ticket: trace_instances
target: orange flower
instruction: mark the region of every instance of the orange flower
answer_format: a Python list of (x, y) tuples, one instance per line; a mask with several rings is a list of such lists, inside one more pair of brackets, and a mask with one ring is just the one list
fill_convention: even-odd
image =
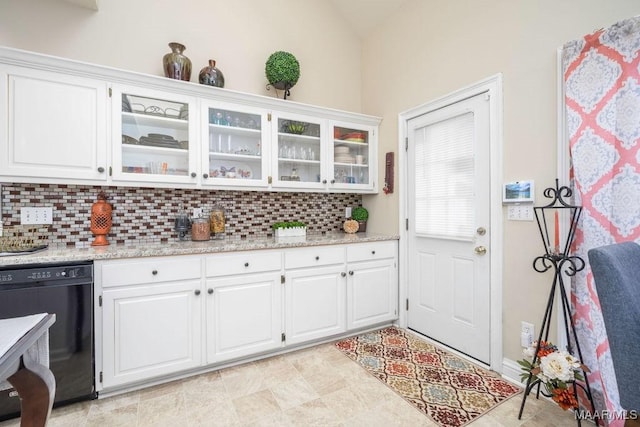
[(569, 386), (571, 387), (565, 389), (557, 388), (553, 390), (553, 394), (552, 399), (564, 410), (571, 409), (575, 409), (578, 407), (578, 403), (574, 395), (574, 391), (573, 386)]
[(557, 349), (555, 346), (547, 342), (541, 340), (539, 349), (537, 355), (538, 359), (540, 359), (556, 351)]

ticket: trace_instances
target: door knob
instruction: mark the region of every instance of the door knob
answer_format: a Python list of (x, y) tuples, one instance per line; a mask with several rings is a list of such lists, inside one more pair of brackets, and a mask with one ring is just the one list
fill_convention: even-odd
[(481, 236), (484, 236), (486, 233), (486, 229), (483, 227), (478, 227), (477, 230), (477, 234)]
[(480, 255), (485, 255), (487, 251), (487, 248), (483, 246), (478, 246), (474, 249), (475, 253), (476, 253)]

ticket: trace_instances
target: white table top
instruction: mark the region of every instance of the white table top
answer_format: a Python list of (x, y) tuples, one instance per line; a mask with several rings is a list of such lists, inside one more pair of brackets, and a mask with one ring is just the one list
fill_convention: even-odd
[(43, 318), (47, 316), (46, 312), (22, 317), (4, 319), (0, 319), (0, 357), (2, 357), (11, 347), (17, 343), (19, 339), (36, 326)]

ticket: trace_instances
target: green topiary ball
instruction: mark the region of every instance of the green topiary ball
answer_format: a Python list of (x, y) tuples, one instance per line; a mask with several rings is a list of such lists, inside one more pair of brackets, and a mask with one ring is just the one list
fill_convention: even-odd
[(296, 84), (300, 76), (300, 67), (299, 63), (293, 54), (283, 51), (276, 51), (267, 59), (265, 66), (265, 72), (268, 82), (273, 85), (282, 82), (292, 87)]

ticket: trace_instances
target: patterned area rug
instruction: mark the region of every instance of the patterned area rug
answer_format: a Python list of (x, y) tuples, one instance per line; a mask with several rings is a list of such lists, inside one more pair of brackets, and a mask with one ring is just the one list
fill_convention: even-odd
[(441, 426), (452, 427), (463, 426), (505, 400), (521, 392), (520, 388), (500, 378), (494, 373), (490, 372), (415, 337), (398, 328), (391, 327), (336, 342), (336, 347), (359, 364)]

